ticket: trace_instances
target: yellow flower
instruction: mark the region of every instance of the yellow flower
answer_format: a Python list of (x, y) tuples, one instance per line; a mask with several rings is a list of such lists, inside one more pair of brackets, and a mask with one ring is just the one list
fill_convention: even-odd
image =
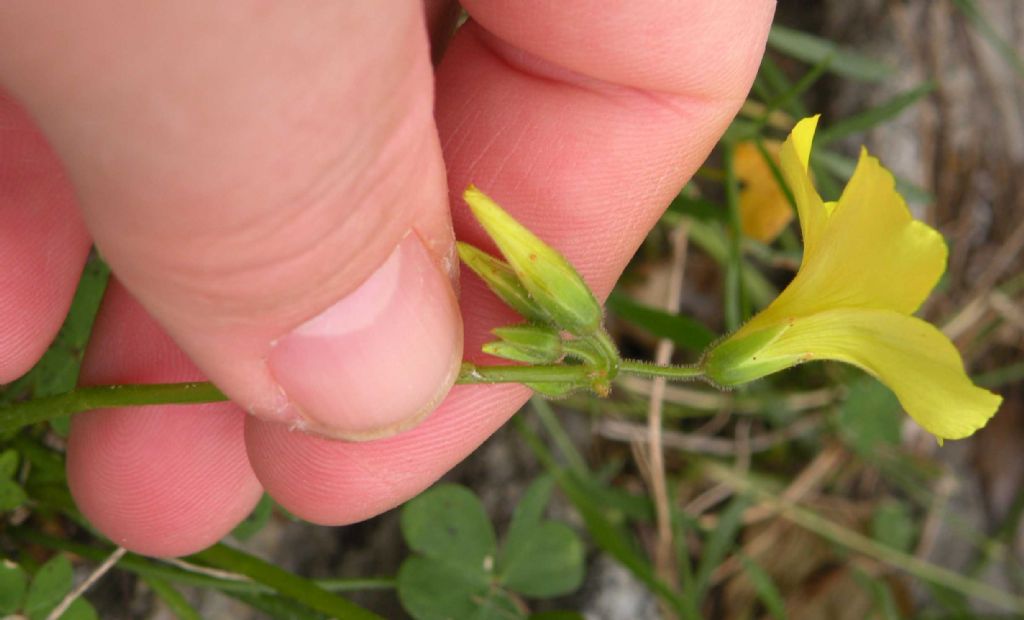
[[(787, 198), (775, 177), (767, 161), (753, 141), (745, 141), (735, 145), (734, 162), (736, 176), (742, 183), (742, 188), (739, 194), (739, 201), (742, 231), (748, 237), (764, 243), (770, 243), (783, 231), (793, 218), (793, 211)], [(778, 166), (781, 145), (778, 141), (767, 140), (762, 143), (766, 152), (773, 162)]]
[(952, 343), (935, 327), (913, 315), (934, 287), (946, 267), (947, 248), (940, 234), (924, 223), (913, 219), (902, 197), (895, 190), (894, 177), (863, 149), (855, 173), (837, 202), (823, 202), (808, 176), (808, 160), (818, 117), (800, 120), (780, 151), (781, 169), (797, 203), (804, 245), (803, 261), (794, 280), (766, 309), (706, 354), (703, 363), (708, 378), (722, 385), (738, 385), (811, 359), (831, 359), (853, 364), (870, 373), (892, 389), (909, 415), (941, 440), (965, 438), (984, 425), (1000, 406), (1001, 397), (974, 385), (966, 375), (960, 355)]

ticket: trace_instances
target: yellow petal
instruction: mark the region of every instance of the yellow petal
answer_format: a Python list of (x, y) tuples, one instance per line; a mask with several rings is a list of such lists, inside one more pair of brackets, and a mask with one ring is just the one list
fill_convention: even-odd
[(809, 176), (808, 169), (811, 146), (819, 116), (802, 119), (794, 128), (782, 147), (780, 153), (780, 168), (797, 205), (804, 247), (803, 263), (806, 264), (817, 249), (826, 224), (828, 213)]
[(960, 355), (952, 343), (938, 329), (921, 319), (886, 310), (837, 309), (790, 321), (786, 330), (755, 354), (760, 364), (788, 360), (794, 364), (815, 359), (832, 359), (856, 365), (874, 376), (892, 389), (909, 415), (927, 430), (941, 439), (958, 439), (968, 436), (983, 426), (999, 407), (1002, 397), (974, 385), (965, 373)]
[(908, 314), (916, 311), (938, 281), (945, 268), (948, 249), (941, 234), (922, 222), (914, 220), (905, 202), (896, 190), (894, 176), (863, 149), (855, 172), (828, 220), (822, 242), (823, 250), (814, 262), (817, 272), (807, 274), (807, 285), (824, 305), (889, 309)]
[[(947, 249), (942, 236), (928, 225), (913, 219), (903, 199), (896, 190), (894, 177), (873, 157), (862, 151), (856, 170), (838, 202), (822, 204), (820, 209), (801, 208), (800, 218), (811, 217), (811, 222), (804, 227), (805, 244), (809, 234), (815, 243), (809, 248), (805, 245), (803, 261), (797, 276), (764, 313), (753, 321), (756, 327), (779, 320), (782, 316), (804, 316), (834, 308), (888, 309), (907, 314), (915, 312), (937, 282), (945, 268)], [(795, 145), (790, 156), (799, 154)]]
[[(739, 202), (742, 230), (746, 236), (764, 243), (770, 243), (783, 231), (793, 218), (793, 211), (785, 194), (762, 153), (754, 142), (746, 141), (736, 145), (734, 155), (734, 164), (736, 176), (743, 186), (739, 194)], [(778, 165), (781, 144), (774, 141), (765, 141), (763, 145), (768, 156)]]

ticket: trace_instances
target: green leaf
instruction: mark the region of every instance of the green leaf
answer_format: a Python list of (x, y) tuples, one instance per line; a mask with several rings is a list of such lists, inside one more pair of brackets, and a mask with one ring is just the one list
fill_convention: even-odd
[(815, 139), (816, 146), (820, 147), (857, 133), (867, 131), (897, 116), (904, 110), (934, 90), (937, 85), (933, 82), (926, 82), (911, 90), (900, 94), (885, 102), (857, 115), (848, 117), (830, 125), (816, 134)]
[(810, 64), (818, 64), (830, 57), (829, 71), (838, 75), (861, 81), (878, 82), (892, 75), (892, 69), (886, 65), (839, 46), (832, 41), (803, 32), (776, 25), (772, 25), (767, 44), (777, 51)]
[(1, 560), (0, 565), (0, 615), (12, 614), (21, 608), (22, 603), (28, 584), (28, 576), (18, 565), (8, 560)]
[(541, 520), (554, 488), (554, 479), (549, 475), (544, 475), (539, 477), (531, 483), (524, 493), (513, 513), (506, 539), (518, 536), (520, 530), (527, 530), (539, 524)]
[(620, 523), (609, 518), (605, 506), (596, 501), (590, 492), (590, 485), (580, 482), (586, 474), (573, 470), (566, 470), (557, 464), (548, 450), (533, 431), (528, 428), (521, 418), (513, 418), (513, 424), (548, 472), (552, 475), (563, 492), (580, 514), (591, 537), (596, 545), (618, 561), (677, 611), (683, 609), (684, 603), (680, 596), (657, 577), (652, 566), (641, 553), (629, 533)]
[(659, 338), (668, 338), (682, 348), (700, 354), (716, 337), (714, 332), (696, 320), (684, 315), (675, 315), (640, 303), (616, 289), (609, 297), (606, 303), (608, 310), (619, 318), (644, 329)]
[(87, 263), (83, 271), (68, 314), (54, 342), (30, 372), (9, 387), (9, 393), (14, 396), (31, 394), (35, 398), (67, 392), (75, 387), (85, 347), (109, 277), (109, 268), (98, 257), (93, 257)]
[(12, 478), (16, 473), (19, 460), (19, 455), (17, 451), (13, 449), (9, 449), (0, 454), (0, 479), (5, 478)]
[(0, 478), (0, 512), (10, 511), (20, 506), (28, 500), (27, 495), (20, 485), (8, 478)]
[(489, 576), (483, 571), (477, 571), (442, 560), (420, 557), (411, 557), (403, 562), (398, 575), (398, 594), (403, 607), (417, 620), (448, 620), (452, 619), (481, 620), (503, 620), (524, 617), (505, 593), (491, 584)]
[(471, 491), (459, 485), (448, 483), (442, 483), (428, 490), (406, 504), (401, 514), (401, 528), (406, 541), (412, 549), (430, 558), (447, 561), (455, 565), (485, 570), (492, 568), (496, 550), (495, 534), (491, 523), (481, 503)]
[(82, 598), (76, 598), (60, 617), (60, 620), (98, 620), (98, 615), (94, 607), (86, 600)]
[(241, 541), (245, 541), (262, 529), (268, 521), (273, 511), (274, 502), (269, 495), (264, 494), (251, 513), (240, 523), (232, 530), (231, 535), (235, 538)]
[(901, 408), (895, 396), (887, 387), (870, 377), (861, 377), (850, 383), (847, 398), (840, 408), (837, 420), (841, 438), (863, 457), (874, 459), (877, 455), (879, 446), (894, 446), (899, 443), (902, 419), (899, 413)]
[(72, 588), (73, 580), (72, 568), (70, 562), (64, 554), (58, 554), (41, 566), (34, 576), (25, 601), (24, 611), (30, 620), (43, 620), (48, 614)]
[(877, 507), (872, 516), (872, 536), (877, 541), (901, 552), (910, 552), (917, 537), (917, 529), (909, 509), (905, 503), (896, 501), (886, 501)]
[(584, 550), (582, 542), (572, 530), (563, 524), (542, 520), (542, 515), (553, 491), (554, 479), (547, 475), (539, 478), (529, 486), (516, 508), (505, 540), (498, 558), (498, 573), (503, 584), (510, 589), (525, 595), (535, 597), (550, 597), (570, 592), (576, 589), (582, 581), (584, 572)]
[(784, 600), (771, 577), (762, 567), (746, 556), (741, 554), (740, 559), (745, 572), (754, 587), (759, 599), (771, 616), (777, 620), (786, 620), (787, 617)]
[(498, 571), (502, 582), (509, 589), (530, 597), (545, 598), (573, 592), (582, 582), (584, 574), (584, 550), (582, 542), (573, 530), (561, 523), (548, 521), (520, 528), (507, 539)]

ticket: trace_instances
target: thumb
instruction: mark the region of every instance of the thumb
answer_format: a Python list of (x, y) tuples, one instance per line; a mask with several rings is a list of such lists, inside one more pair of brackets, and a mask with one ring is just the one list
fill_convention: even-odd
[(365, 1), (339, 3), (295, 2), (250, 6), (246, 3), (160, 2), (111, 6), (102, 1), (78, 3), (54, 13), (31, 1), (7, 5), (0, 27), (0, 78), (31, 111), (61, 157), (76, 188), (89, 230), (116, 275), (211, 379), (235, 401), (257, 415), (341, 438), (370, 438), (399, 431), (430, 412), (452, 386), (461, 356), (462, 329), (451, 278), (456, 274), (443, 164), (432, 116), (433, 91), (428, 40), (419, 3)]

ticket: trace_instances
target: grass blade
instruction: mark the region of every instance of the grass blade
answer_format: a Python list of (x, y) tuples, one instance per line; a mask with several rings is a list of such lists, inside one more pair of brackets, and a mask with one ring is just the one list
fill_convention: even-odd
[(742, 517), (748, 502), (745, 496), (736, 496), (725, 509), (718, 520), (716, 528), (710, 535), (704, 545), (694, 578), (694, 597), (698, 600), (702, 599), (709, 585), (712, 573), (723, 561), (733, 546), (742, 524)]
[(897, 116), (904, 110), (915, 103), (935, 89), (936, 83), (928, 81), (909, 91), (900, 94), (887, 101), (864, 112), (844, 119), (820, 131), (815, 137), (815, 141), (818, 146), (823, 146), (854, 134), (869, 130), (878, 125)]
[(760, 566), (746, 556), (741, 554), (740, 559), (744, 571), (751, 582), (759, 599), (771, 616), (778, 620), (787, 620), (784, 598), (782, 596), (770, 575)]
[(739, 328), (746, 317), (744, 294), (741, 277), (743, 267), (742, 244), (743, 234), (741, 226), (739, 199), (739, 183), (736, 176), (733, 155), (734, 151), (732, 144), (725, 144), (723, 151), (723, 162), (726, 172), (725, 188), (729, 219), (728, 224), (728, 239), (724, 293), (724, 308), (726, 331), (731, 332)]
[(830, 72), (859, 81), (878, 82), (892, 75), (892, 69), (884, 64), (841, 47), (826, 39), (774, 24), (771, 29), (767, 43), (774, 50), (810, 64), (816, 64), (833, 54), (829, 67)]
[(294, 599), (313, 609), (327, 614), (335, 618), (357, 620), (382, 620), (381, 617), (343, 598), (328, 592), (311, 581), (289, 572), (256, 557), (223, 544), (218, 544), (190, 557), (189, 560), (247, 576), (257, 582), (268, 586), (283, 596)]
[(1012, 46), (1000, 37), (975, 0), (953, 0), (954, 6), (964, 14), (995, 51), (1024, 79), (1024, 61)]

